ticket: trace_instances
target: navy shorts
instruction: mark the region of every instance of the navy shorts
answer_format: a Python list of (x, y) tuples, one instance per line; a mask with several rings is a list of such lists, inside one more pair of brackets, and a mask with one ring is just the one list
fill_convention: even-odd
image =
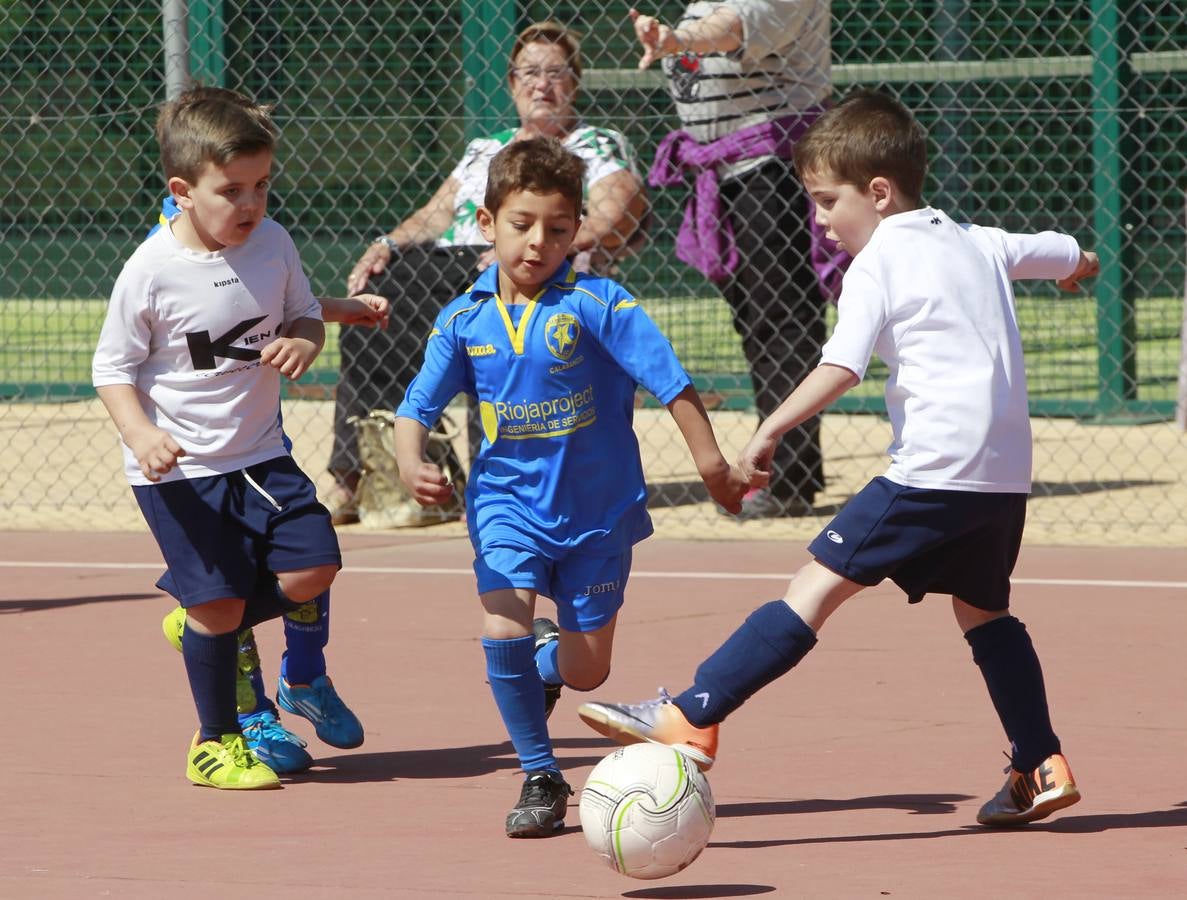
[(269, 572), (282, 572), (330, 564), (341, 566), (340, 549), (327, 509), (317, 500), (315, 486), (287, 454), (229, 473), (132, 487), (136, 500), (162, 552), (168, 571), (165, 585), (184, 608), (224, 598), (251, 598), (258, 580)]
[(473, 563), (479, 594), (501, 589), (529, 589), (553, 599), (556, 604), (558, 625), (564, 630), (583, 633), (597, 630), (611, 621), (623, 604), (625, 588), (631, 568), (632, 556), (630, 549), (618, 556), (606, 557), (572, 554), (558, 560), (548, 559), (538, 552), (511, 545), (484, 546)]
[(878, 476), (850, 500), (808, 548), (820, 564), (859, 584), (872, 586), (889, 577), (907, 593), (909, 602), (918, 603), (926, 593), (951, 594), (984, 611), (1000, 611), (1009, 607), (1010, 577), (1017, 559), (1025, 522), (1027, 495), (1015, 493), (992, 493), (926, 489), (903, 486)]

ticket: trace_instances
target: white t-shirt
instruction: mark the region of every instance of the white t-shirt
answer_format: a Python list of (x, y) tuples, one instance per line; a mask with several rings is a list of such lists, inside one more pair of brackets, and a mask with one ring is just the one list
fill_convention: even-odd
[[(484, 204), (490, 163), (494, 156), (512, 141), (518, 129), (511, 128), (489, 137), (475, 139), (468, 144), (461, 160), (450, 175), (460, 185), (454, 201), (454, 221), (435, 243), (441, 247), (472, 245), (485, 247), (489, 242), (481, 235), (475, 213)], [(591, 186), (608, 175), (625, 170), (640, 178), (634, 150), (624, 136), (615, 130), (579, 124), (562, 142), (563, 146), (586, 163), (584, 190), (587, 198)]]
[[(93, 385), (131, 384), (137, 388), (142, 407), (150, 421), (170, 433), (186, 452), (162, 482), (229, 472), (285, 454), (279, 419), (280, 376), (278, 370), (259, 362), (260, 351), (299, 318), (321, 319), (321, 313), (288, 232), (273, 220), (264, 218), (245, 244), (210, 253), (193, 252), (179, 243), (168, 226), (160, 228), (137, 249), (125, 265), (115, 284), (93, 362)], [(149, 484), (130, 449), (123, 445), (125, 470), (131, 484)]]
[(904, 486), (967, 491), (1028, 493), (1031, 485), (1032, 448), (1025, 369), (1011, 281), (1025, 279), (1058, 279), (1072, 274), (1081, 255), (1075, 239), (1052, 231), (1023, 236), (992, 228), (956, 224), (941, 211), (925, 208), (888, 217), (879, 224), (868, 244), (858, 253), (844, 278), (835, 331), (822, 350), (822, 363), (845, 367), (862, 379), (873, 351), (890, 369), (884, 397), (895, 437), (888, 451), (892, 463), (885, 477)]
[[(731, 53), (687, 54), (663, 58), (662, 64), (683, 128), (703, 144), (751, 126), (797, 113), (824, 103), (831, 93), (830, 50), (830, 0), (727, 0), (723, 3), (698, 0), (689, 4), (675, 27), (680, 28), (711, 15), (718, 7), (728, 7), (738, 14), (742, 25), (742, 45)], [(720, 175), (730, 178), (766, 162), (768, 156), (724, 166)]]

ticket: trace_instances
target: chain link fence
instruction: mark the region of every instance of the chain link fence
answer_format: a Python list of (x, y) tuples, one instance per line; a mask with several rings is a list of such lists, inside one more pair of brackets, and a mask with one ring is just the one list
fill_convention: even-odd
[[(101, 0), (54, 3), (0, 1), (0, 449), (7, 464), (0, 501), (9, 523), (135, 527), (137, 518), (122, 479), (114, 433), (88, 382), (90, 361), (108, 294), (120, 267), (156, 219), (164, 189), (152, 129), (156, 109), (183, 68), (198, 82), (233, 87), (274, 106), (282, 135), (270, 213), (293, 233), (317, 294), (342, 296), (350, 270), (372, 242), (426, 205), (461, 161), (468, 142), (520, 124), (507, 76), (513, 38), (530, 23), (552, 18), (580, 32), (583, 69), (574, 105), (582, 123), (622, 133), (644, 178), (660, 138), (679, 125), (661, 67), (641, 71), (626, 2), (433, 2), (379, 4), (360, 0), (136, 3)], [(859, 84), (892, 91), (911, 107), (931, 134), (932, 167), (924, 197), (956, 217), (1018, 230), (1058, 228), (1100, 252), (1105, 271), (1081, 296), (1059, 296), (1051, 284), (1018, 285), (1037, 444), (1032, 527), (1058, 539), (1162, 542), (1184, 538), (1183, 449), (1174, 424), (1184, 285), (1183, 175), (1187, 161), (1187, 18), (1172, 0), (878, 0), (833, 0), (831, 30), (834, 92)], [(688, 188), (648, 190), (649, 211), (635, 245), (608, 263), (670, 337), (705, 398), (727, 453), (739, 450), (755, 426), (754, 395), (742, 341), (719, 289), (673, 253)], [(866, 382), (823, 417), (824, 480), (811, 517), (747, 522), (746, 534), (777, 534), (780, 526), (812, 530), (883, 466), (890, 429), (880, 414), (884, 371), (875, 363)], [(637, 421), (658, 522), (710, 534), (720, 522), (665, 411), (644, 402)], [(282, 408), (297, 458), (329, 494), (336, 390), (348, 337), (335, 326), (314, 371), (286, 390)], [(404, 288), (391, 327), (435, 314), (432, 285)], [(646, 10), (674, 23), (684, 5), (665, 1)]]

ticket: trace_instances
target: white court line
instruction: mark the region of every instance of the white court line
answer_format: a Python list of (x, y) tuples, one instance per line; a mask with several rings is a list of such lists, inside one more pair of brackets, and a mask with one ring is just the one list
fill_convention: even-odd
[[(1010, 579), (1013, 585), (1058, 586), (1101, 588), (1162, 589), (1187, 590), (1187, 581), (1036, 578), (1016, 578)], [(632, 578), (673, 579), (789, 581), (790, 573), (660, 571), (643, 571), (635, 570), (630, 573)], [(59, 561), (0, 561), (0, 568), (83, 569), (114, 569), (162, 571), (162, 563), (118, 563)], [(341, 574), (368, 574), (473, 576), (473, 570), (468, 567), (461, 568), (360, 566), (351, 565), (343, 569)]]

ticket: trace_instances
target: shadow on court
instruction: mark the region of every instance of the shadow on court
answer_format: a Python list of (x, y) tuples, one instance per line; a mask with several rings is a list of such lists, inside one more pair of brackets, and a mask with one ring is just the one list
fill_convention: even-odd
[[(1065, 817), (1046, 822), (1035, 823), (1018, 829), (994, 829), (971, 825), (955, 829), (925, 832), (905, 832), (859, 835), (818, 836), (788, 839), (722, 842), (711, 842), (708, 846), (738, 849), (758, 849), (774, 847), (824, 844), (872, 843), (888, 841), (908, 841), (978, 835), (988, 836), (1039, 831), (1060, 834), (1087, 834), (1118, 830), (1159, 828), (1187, 826), (1187, 803), (1179, 803), (1173, 809), (1139, 812)], [(856, 807), (841, 806), (836, 809), (848, 809)]]
[(113, 603), (162, 598), (162, 593), (143, 594), (139, 593), (115, 594), (52, 598), (6, 600), (0, 601), (0, 614), (39, 612), (62, 608), (101, 603)]
[[(318, 759), (310, 771), (293, 778), (294, 782), (353, 783), (380, 782), (402, 779), (440, 779), (480, 777), (498, 771), (517, 770), (519, 766), (510, 741), (496, 744), (416, 750), (354, 753)], [(556, 749), (604, 748), (604, 743), (600, 738), (557, 738), (552, 741)], [(565, 771), (596, 765), (604, 754), (594, 756), (562, 757), (561, 763)]]
[(937, 815), (957, 812), (957, 803), (973, 799), (970, 795), (956, 794), (925, 795), (888, 795), (843, 799), (811, 799), (788, 801), (770, 801), (721, 804), (717, 805), (717, 818), (744, 816), (762, 816), (833, 812), (872, 809), (888, 809), (905, 811), (912, 815)]
[(1069, 816), (1054, 820), (1049, 823), (1038, 823), (1031, 828), (1057, 833), (1074, 834), (1095, 833), (1123, 829), (1137, 829), (1187, 826), (1187, 800), (1170, 809), (1130, 813), (1119, 813), (1079, 816)]
[(643, 900), (708, 900), (708, 898), (726, 898), (752, 896), (774, 892), (776, 888), (770, 885), (746, 884), (704, 884), (650, 888), (624, 892), (621, 896)]

